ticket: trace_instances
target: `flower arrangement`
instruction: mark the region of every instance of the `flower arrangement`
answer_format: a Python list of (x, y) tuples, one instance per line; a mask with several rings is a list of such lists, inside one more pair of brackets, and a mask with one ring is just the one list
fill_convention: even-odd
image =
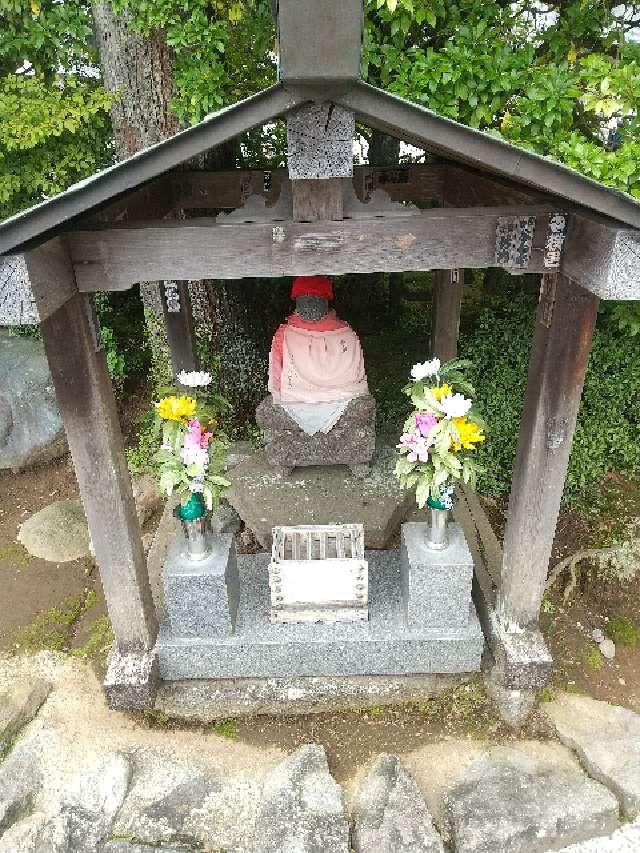
[(444, 363), (435, 359), (414, 365), (411, 371), (410, 382), (402, 389), (411, 399), (415, 409), (405, 423), (398, 447), (401, 458), (396, 462), (395, 474), (404, 488), (416, 488), (416, 502), (421, 509), (426, 504), (437, 509), (452, 509), (455, 482), (461, 479), (474, 487), (477, 474), (481, 469), (472, 456), (477, 444), (485, 440), (485, 425), (473, 407), (474, 389), (464, 377), (464, 371), (472, 363), (458, 358)]
[[(229, 444), (225, 435), (217, 429), (219, 415), (228, 405), (224, 399), (210, 390), (212, 378), (209, 373), (199, 371), (187, 372), (182, 371), (177, 377), (180, 388), (164, 389), (164, 395), (155, 405), (156, 424), (162, 445), (153, 458), (158, 465), (158, 477), (161, 490), (170, 496), (177, 491), (181, 498), (180, 516), (185, 519), (200, 517), (207, 510), (217, 508), (220, 498), (230, 483), (223, 475)], [(183, 393), (188, 388), (189, 394)]]

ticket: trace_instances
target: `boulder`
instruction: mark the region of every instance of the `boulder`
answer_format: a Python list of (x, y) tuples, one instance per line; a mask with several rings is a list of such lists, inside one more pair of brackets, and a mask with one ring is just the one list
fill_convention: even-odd
[(14, 749), (0, 766), (0, 835), (11, 826), (21, 820), (32, 812), (35, 806), (36, 798), (42, 783), (42, 772), (39, 759), (40, 751), (42, 745), (39, 738), (35, 737), (22, 740), (19, 748)]
[(531, 756), (524, 756), (518, 748), (504, 747), (485, 754), (466, 768), (462, 780), (447, 793), (447, 806), (456, 853), (541, 853), (612, 832), (618, 825), (618, 805), (614, 796), (599, 783), (587, 777), (574, 762), (561, 761), (557, 765)]
[(13, 336), (8, 330), (0, 330), (0, 427), (0, 469), (11, 469), (16, 471), (60, 457), (67, 452), (67, 443), (43, 346), (38, 340)]
[(341, 790), (329, 771), (324, 747), (317, 745), (306, 745), (297, 750), (271, 772), (265, 781), (262, 800), (257, 818), (254, 853), (349, 853), (349, 829), (345, 816)]
[(542, 711), (564, 744), (574, 750), (586, 771), (613, 791), (621, 803), (623, 814), (628, 818), (640, 817), (640, 716), (625, 708), (575, 694), (561, 694), (553, 701), (542, 706)]
[(155, 751), (146, 751), (136, 758), (133, 782), (113, 827), (113, 835), (146, 844), (172, 843), (181, 840), (187, 833), (185, 825), (192, 812), (202, 806), (209, 795), (220, 787), (220, 779), (205, 777), (202, 773), (186, 764), (180, 764)]
[(80, 500), (59, 500), (44, 507), (26, 520), (21, 526), (17, 538), (31, 555), (52, 562), (66, 562), (89, 556), (92, 552), (88, 528), (83, 508)]
[(22, 728), (33, 719), (50, 692), (51, 686), (48, 682), (42, 679), (37, 678), (31, 681), (19, 680), (0, 690), (0, 756), (7, 751), (13, 739)]
[(415, 781), (404, 768), (397, 757), (392, 755), (380, 755), (372, 770), (360, 786), (353, 813), (354, 823), (352, 842), (354, 853), (444, 853), (443, 843), (433, 824), (432, 818), (422, 794)]

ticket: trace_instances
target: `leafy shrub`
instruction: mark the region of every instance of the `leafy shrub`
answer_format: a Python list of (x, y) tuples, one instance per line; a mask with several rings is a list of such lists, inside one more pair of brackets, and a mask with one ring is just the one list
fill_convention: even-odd
[[(611, 470), (632, 477), (640, 468), (640, 443), (637, 439), (640, 423), (640, 351), (635, 340), (612, 312), (605, 310), (599, 316), (575, 434), (564, 495), (565, 502), (575, 506), (584, 506), (593, 503), (605, 475)], [(509, 492), (526, 384), (529, 357), (535, 324), (536, 298), (517, 289), (517, 284), (499, 294), (488, 297), (476, 321), (461, 337), (460, 354), (474, 362), (473, 379), (478, 395), (478, 406), (485, 416), (490, 428), (489, 440), (478, 450), (479, 460), (487, 469), (479, 479), (479, 491), (495, 496)]]

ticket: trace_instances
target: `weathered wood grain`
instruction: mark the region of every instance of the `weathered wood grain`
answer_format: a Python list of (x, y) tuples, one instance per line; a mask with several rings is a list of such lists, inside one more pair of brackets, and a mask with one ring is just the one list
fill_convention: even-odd
[[(121, 650), (149, 649), (153, 646), (157, 631), (156, 616), (148, 579), (140, 532), (112, 387), (90, 297), (76, 293), (41, 323), (42, 337), (66, 431), (116, 642)], [(60, 245), (39, 248), (28, 254), (27, 261), (32, 276), (46, 265), (55, 251), (61, 267), (63, 260)], [(67, 261), (66, 274), (70, 275), (71, 266)], [(73, 278), (66, 285), (73, 290)]]
[(339, 178), (316, 180), (307, 179), (301, 180), (293, 180), (291, 184), (293, 207), (293, 218), (294, 222), (338, 221), (343, 219), (343, 179)]
[(165, 286), (161, 284), (161, 297), (167, 337), (174, 376), (183, 371), (191, 372), (198, 369), (196, 352), (195, 331), (189, 287), (187, 281), (179, 281), (175, 282), (179, 303), (179, 311), (171, 310), (167, 302)]
[(446, 360), (455, 358), (457, 352), (464, 273), (463, 268), (453, 270), (436, 270), (433, 274), (431, 356)]
[[(343, 274), (348, 272), (403, 271), (495, 266), (496, 219), (506, 215), (538, 215), (546, 225), (547, 207), (509, 208), (432, 209), (405, 217), (362, 219), (337, 222), (223, 225), (207, 218), (149, 225), (129, 226), (103, 231), (75, 231), (68, 237), (80, 291), (126, 289), (136, 282), (163, 279), (235, 279), (245, 277), (273, 277), (304, 274)], [(542, 225), (536, 232), (528, 272), (541, 271), (545, 233)]]
[(41, 321), (45, 320), (59, 309), (78, 292), (75, 278), (68, 251), (63, 238), (58, 237), (45, 244), (37, 251), (26, 253), (24, 256), (32, 293), (35, 299), (38, 314)]
[(507, 631), (512, 625), (519, 629), (535, 626), (544, 589), (584, 379), (587, 367), (599, 301), (598, 297), (580, 287), (564, 274), (551, 273), (558, 278), (555, 291), (550, 286), (539, 305), (538, 318), (530, 360), (527, 386), (513, 475), (504, 545), (504, 555), (498, 604), (499, 619)]

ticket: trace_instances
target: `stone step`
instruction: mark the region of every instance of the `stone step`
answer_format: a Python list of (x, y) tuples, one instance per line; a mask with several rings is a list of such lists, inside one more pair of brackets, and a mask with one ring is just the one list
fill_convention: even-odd
[(370, 620), (362, 623), (276, 625), (269, 622), (268, 553), (238, 556), (240, 597), (235, 634), (213, 637), (186, 637), (174, 633), (167, 622), (162, 626), (157, 646), (161, 678), (168, 680), (223, 678), (272, 678), (318, 676), (377, 675), (431, 673), (458, 673), (478, 671), (484, 643), (482, 632), (472, 603), (466, 605), (469, 615), (466, 625), (448, 630), (429, 626), (407, 629), (404, 623), (400, 584), (400, 560), (398, 551), (368, 551), (365, 555), (369, 562)]

